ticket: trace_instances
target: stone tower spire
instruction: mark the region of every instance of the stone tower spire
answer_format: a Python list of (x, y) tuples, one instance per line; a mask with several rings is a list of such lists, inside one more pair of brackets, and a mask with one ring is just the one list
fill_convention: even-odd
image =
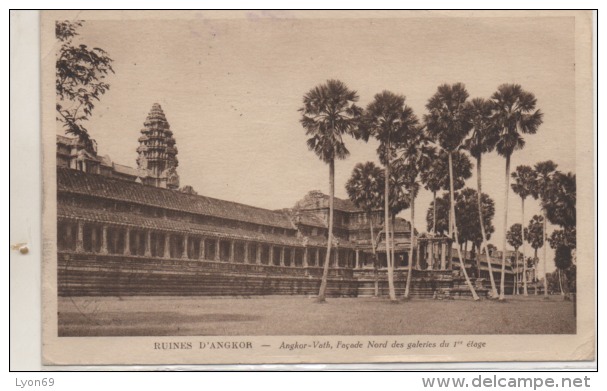
[(178, 165), (177, 154), (177, 150), (170, 126), (160, 105), (156, 103), (154, 103), (144, 123), (144, 127), (141, 131), (142, 136), (138, 139), (140, 144), (137, 150), (138, 154), (137, 163), (139, 169), (147, 171), (147, 175), (152, 185), (159, 187), (175, 189), (179, 188), (179, 177), (176, 171)]

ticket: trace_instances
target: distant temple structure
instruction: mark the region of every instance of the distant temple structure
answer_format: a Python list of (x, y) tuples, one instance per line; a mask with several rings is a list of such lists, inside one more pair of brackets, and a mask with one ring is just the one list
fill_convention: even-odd
[(147, 171), (149, 179), (148, 184), (158, 187), (173, 189), (179, 188), (179, 177), (176, 171), (178, 165), (177, 154), (177, 150), (172, 132), (160, 105), (154, 104), (144, 124), (139, 141), (140, 145), (137, 149), (138, 154), (137, 163), (139, 171)]
[[(327, 249), (329, 197), (319, 191), (311, 191), (291, 208), (270, 210), (198, 195), (191, 186), (179, 187), (177, 151), (175, 139), (160, 104), (154, 104), (144, 123), (137, 151), (137, 169), (118, 164), (106, 156), (99, 156), (76, 138), (57, 136), (57, 239), (59, 295), (222, 295), (317, 294)], [(383, 233), (383, 213), (380, 209), (369, 215), (346, 200), (334, 198), (334, 237), (330, 260), (328, 294), (335, 296), (372, 296), (378, 288), (380, 296), (387, 294), (385, 237)], [(410, 255), (411, 225), (405, 220), (397, 217), (394, 232), (397, 294), (403, 294), (408, 262), (413, 262), (412, 296), (435, 297), (437, 292), (464, 295), (470, 294), (464, 283), (450, 238), (428, 234), (417, 235), (414, 252)], [(495, 279), (500, 279), (500, 260), (484, 255), (466, 257), (466, 268), (481, 295), (487, 293), (488, 261), (492, 262)], [(368, 219), (372, 222), (378, 242), (374, 257)], [(514, 289), (513, 268), (507, 270), (507, 290)]]
[(137, 150), (137, 169), (112, 162), (109, 156), (98, 156), (96, 151), (87, 149), (84, 143), (77, 138), (70, 138), (63, 136), (57, 136), (57, 167), (66, 167), (92, 174), (99, 174), (107, 177), (140, 183), (150, 186), (172, 189), (178, 189), (180, 181), (176, 169), (178, 165), (177, 153), (178, 153), (170, 126), (160, 105), (154, 104), (144, 123), (144, 127), (138, 140), (140, 144)]

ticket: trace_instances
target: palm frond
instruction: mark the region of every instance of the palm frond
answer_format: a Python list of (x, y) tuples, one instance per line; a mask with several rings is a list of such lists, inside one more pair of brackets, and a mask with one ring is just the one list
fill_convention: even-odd
[(357, 138), (364, 138), (364, 133), (359, 132), (359, 121), (362, 114), (362, 109), (354, 104), (359, 100), (357, 92), (349, 89), (342, 81), (331, 79), (320, 85), (316, 86), (306, 93), (303, 98), (303, 105), (299, 110), (302, 114), (300, 122), (309, 137), (307, 143), (309, 148), (324, 162), (329, 162), (335, 159), (345, 159), (349, 154), (343, 139), (343, 135), (350, 135)]

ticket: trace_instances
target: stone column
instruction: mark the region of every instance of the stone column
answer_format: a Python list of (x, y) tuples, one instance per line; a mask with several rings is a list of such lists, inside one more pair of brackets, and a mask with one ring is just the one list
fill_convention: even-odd
[(72, 244), (73, 244), (72, 237), (72, 224), (68, 222), (65, 225), (65, 238), (66, 248), (71, 248)]
[(440, 259), (441, 255), (440, 246), (438, 242), (435, 242), (434, 245), (435, 257), (436, 263), (435, 261), (435, 266), (436, 270), (441, 270), (441, 264)]
[(140, 238), (140, 234), (138, 231), (135, 235), (135, 253), (132, 255), (138, 255), (140, 246), (140, 242), (141, 242)]
[(274, 246), (270, 245), (269, 248), (269, 256), (268, 265), (273, 265), (274, 260)]
[(244, 245), (244, 256), (243, 263), (249, 263), (248, 257), (249, 249), (249, 242), (245, 242)]
[(144, 256), (149, 257), (151, 257), (151, 231), (147, 230), (145, 234), (145, 242), (144, 246), (145, 246), (144, 252)]
[(280, 266), (285, 266), (284, 260), (285, 254), (285, 248), (283, 247), (281, 247), (280, 254)]
[(170, 249), (170, 234), (168, 233), (165, 234), (164, 254), (164, 258), (171, 258)]
[(85, 251), (84, 250), (83, 243), (83, 231), (84, 225), (82, 221), (78, 221), (77, 230), (76, 250), (76, 251), (81, 252)]
[(356, 249), (355, 252), (355, 269), (358, 269), (360, 267), (359, 262), (359, 249)]
[(97, 228), (95, 227), (94, 226), (91, 230), (91, 251), (94, 252), (96, 251), (97, 245)]
[(454, 244), (448, 242), (446, 245), (446, 260), (447, 270), (453, 270), (452, 263), (453, 265), (453, 256), (457, 254), (457, 252), (456, 251), (454, 255), (452, 244)]
[(113, 251), (116, 255), (118, 252), (118, 237), (119, 233), (118, 230), (114, 229), (112, 235)]
[(205, 238), (200, 238), (199, 245), (199, 254), (198, 258), (202, 260), (205, 259)]
[(188, 259), (188, 252), (189, 240), (189, 236), (186, 234), (183, 239), (183, 249), (181, 257), (183, 259)]
[(334, 251), (335, 256), (334, 259), (334, 267), (339, 267), (339, 249), (337, 246)]
[(291, 255), (290, 266), (292, 267), (296, 267), (295, 261), (296, 255), (296, 248), (292, 248), (294, 249), (291, 249)]
[(316, 260), (315, 265), (316, 267), (320, 266), (322, 262), (321, 263), (320, 256), (320, 248), (316, 248)]
[(216, 261), (220, 261), (220, 240), (218, 239), (216, 239), (215, 247), (215, 251), (214, 260)]
[(123, 251), (123, 255), (131, 255), (130, 246), (130, 229), (126, 227), (125, 234), (124, 247)]
[(262, 245), (261, 243), (257, 243), (256, 249), (255, 262), (257, 264), (261, 264), (261, 257)]
[(440, 245), (440, 262), (441, 262), (440, 266), (440, 270), (446, 270), (446, 246), (444, 242), (441, 242)]
[(230, 243), (230, 249), (229, 258), (229, 262), (234, 262), (234, 255), (235, 251), (234, 250), (235, 246), (235, 242), (233, 239)]
[(107, 227), (105, 224), (102, 228), (102, 241), (101, 246), (100, 253), (104, 255), (108, 254), (107, 241)]
[(306, 247), (304, 248), (303, 257), (303, 261), (302, 263), (303, 267), (308, 267), (308, 247)]
[(419, 244), (416, 240), (417, 243), (413, 244), (415, 245), (415, 249), (416, 257), (415, 256), (416, 261), (415, 266), (416, 266), (416, 270), (420, 270), (421, 269), (421, 265), (420, 252)]

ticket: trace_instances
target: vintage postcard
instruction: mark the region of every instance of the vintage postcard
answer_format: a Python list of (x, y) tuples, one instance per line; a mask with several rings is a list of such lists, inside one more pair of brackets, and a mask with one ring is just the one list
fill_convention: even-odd
[(542, 361), (582, 361), (595, 359), (595, 269), (594, 248), (592, 12), (586, 11), (411, 11), (407, 12), (199, 11), (160, 12), (43, 11), (41, 21), (43, 176), (44, 180), (43, 359), (46, 365), (340, 363)]

